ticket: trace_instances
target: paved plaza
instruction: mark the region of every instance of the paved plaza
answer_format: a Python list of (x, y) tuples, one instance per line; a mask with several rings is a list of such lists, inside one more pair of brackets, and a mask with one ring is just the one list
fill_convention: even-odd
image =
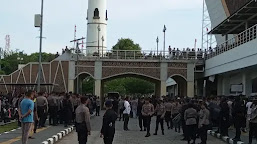
[[(113, 144), (159, 144), (157, 143), (166, 144), (173, 144), (171, 143), (180, 144), (185, 144), (188, 142), (179, 140), (182, 138), (181, 134), (173, 132), (175, 131), (173, 130), (167, 130), (166, 126), (165, 128), (165, 136), (161, 135), (161, 131), (159, 129), (159, 132), (157, 136), (151, 135), (150, 137), (146, 138), (144, 137), (146, 133), (147, 132), (142, 132), (138, 131), (140, 130), (138, 126), (138, 120), (136, 119), (130, 119), (129, 123), (129, 127), (130, 131), (123, 131), (123, 122), (121, 121), (117, 121), (116, 124), (116, 133)], [(93, 117), (91, 120), (92, 131), (90, 137), (89, 135), (89, 139), (88, 144), (103, 144), (103, 140), (99, 137), (100, 135), (100, 131), (102, 123), (102, 113), (100, 117)], [(77, 143), (77, 134), (74, 130), (74, 132), (63, 138), (61, 141), (57, 142), (57, 144), (73, 144)], [(209, 135), (207, 144), (225, 144), (224, 142)], [(155, 122), (155, 116), (152, 120), (151, 134), (155, 133), (154, 132)], [(200, 143), (200, 140), (198, 140), (197, 143)]]

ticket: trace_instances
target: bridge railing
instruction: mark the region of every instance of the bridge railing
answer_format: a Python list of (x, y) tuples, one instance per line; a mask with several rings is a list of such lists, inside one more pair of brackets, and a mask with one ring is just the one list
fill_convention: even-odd
[(95, 57), (101, 59), (110, 59), (129, 60), (143, 59), (148, 60), (181, 60), (196, 59), (203, 60), (204, 58), (204, 52), (199, 49), (199, 51), (189, 50), (185, 51), (187, 50), (179, 51), (181, 50), (176, 50), (161, 52), (146, 50), (108, 50), (104, 52), (99, 55), (97, 53), (93, 55)]
[(248, 42), (253, 40), (257, 38), (257, 24), (244, 31), (232, 38), (226, 41), (220, 45), (212, 49), (213, 48), (209, 48), (209, 50), (207, 52), (206, 59), (209, 59), (216, 56), (221, 54), (232, 49)]

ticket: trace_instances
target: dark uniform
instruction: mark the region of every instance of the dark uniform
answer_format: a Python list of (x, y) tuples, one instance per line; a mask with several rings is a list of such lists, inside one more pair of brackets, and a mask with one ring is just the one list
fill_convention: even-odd
[(104, 144), (112, 144), (115, 132), (115, 122), (117, 118), (117, 113), (112, 109), (108, 109), (105, 113), (103, 117), (103, 122), (101, 131), (101, 135), (102, 133), (104, 137)]
[(79, 105), (75, 111), (76, 117), (76, 131), (78, 134), (78, 138), (79, 144), (86, 144), (87, 142), (88, 132), (92, 131), (91, 130), (90, 121), (90, 113), (88, 108), (83, 104), (82, 104), (80, 105)]

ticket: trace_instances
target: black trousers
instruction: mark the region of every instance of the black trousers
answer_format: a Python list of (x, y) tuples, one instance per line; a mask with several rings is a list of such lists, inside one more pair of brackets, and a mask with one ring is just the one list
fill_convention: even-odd
[(192, 139), (195, 143), (196, 138), (197, 126), (197, 124), (193, 125), (186, 125), (186, 138), (188, 142), (189, 143)]
[(49, 124), (57, 125), (55, 124), (57, 124), (57, 120), (58, 108), (57, 106), (50, 106), (49, 109)]
[(241, 135), (241, 126), (235, 126), (236, 130), (236, 136), (235, 137), (236, 139), (240, 139)]
[(45, 126), (46, 116), (47, 118), (46, 110), (45, 106), (39, 106), (37, 112), (38, 112), (39, 122), (39, 126), (41, 127)]
[(76, 129), (78, 137), (79, 144), (86, 144), (87, 143), (87, 139), (88, 135), (87, 129), (85, 125), (86, 124), (77, 124), (76, 127)]
[(120, 121), (122, 117), (124, 122), (124, 120), (123, 109), (120, 109), (120, 111), (119, 116), (120, 114), (119, 118), (119, 122)]
[(34, 122), (34, 134), (36, 131), (38, 126), (38, 122), (40, 121), (36, 120)]
[(146, 128), (146, 125), (145, 118), (141, 115), (138, 116), (139, 124), (140, 129)]
[(151, 118), (151, 116), (144, 116), (145, 122), (146, 124), (147, 134), (151, 133), (150, 132)]
[(123, 128), (124, 130), (128, 130), (128, 126), (129, 118), (129, 114), (123, 114), (124, 120), (124, 124)]
[(113, 137), (104, 137), (104, 144), (112, 144), (113, 142)]
[(250, 128), (249, 135), (249, 144), (250, 144), (252, 143), (253, 135), (256, 139), (257, 137), (257, 123), (254, 123), (250, 122), (249, 127)]
[(155, 131), (157, 134), (158, 130), (159, 124), (161, 125), (161, 130), (164, 131), (164, 127), (163, 124), (164, 126), (164, 121), (161, 117), (161, 115), (158, 115), (156, 121), (156, 127)]
[(208, 125), (202, 125), (204, 126), (200, 128), (199, 131), (199, 135), (201, 139), (201, 144), (206, 144), (207, 140), (207, 135)]
[(96, 109), (96, 116), (100, 116), (100, 106), (97, 106)]
[(171, 112), (170, 111), (166, 111), (165, 116), (165, 120), (167, 124), (168, 129), (171, 128), (173, 128), (173, 125), (171, 117)]

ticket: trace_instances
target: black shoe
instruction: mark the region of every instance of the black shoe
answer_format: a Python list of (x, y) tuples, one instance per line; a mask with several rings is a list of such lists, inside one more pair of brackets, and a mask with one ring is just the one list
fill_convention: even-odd
[(152, 134), (155, 135), (157, 135), (157, 133)]
[(141, 128), (140, 131), (143, 131)]
[(144, 137), (150, 137), (150, 133), (149, 133)]
[(164, 135), (164, 131), (162, 131), (162, 135)]

